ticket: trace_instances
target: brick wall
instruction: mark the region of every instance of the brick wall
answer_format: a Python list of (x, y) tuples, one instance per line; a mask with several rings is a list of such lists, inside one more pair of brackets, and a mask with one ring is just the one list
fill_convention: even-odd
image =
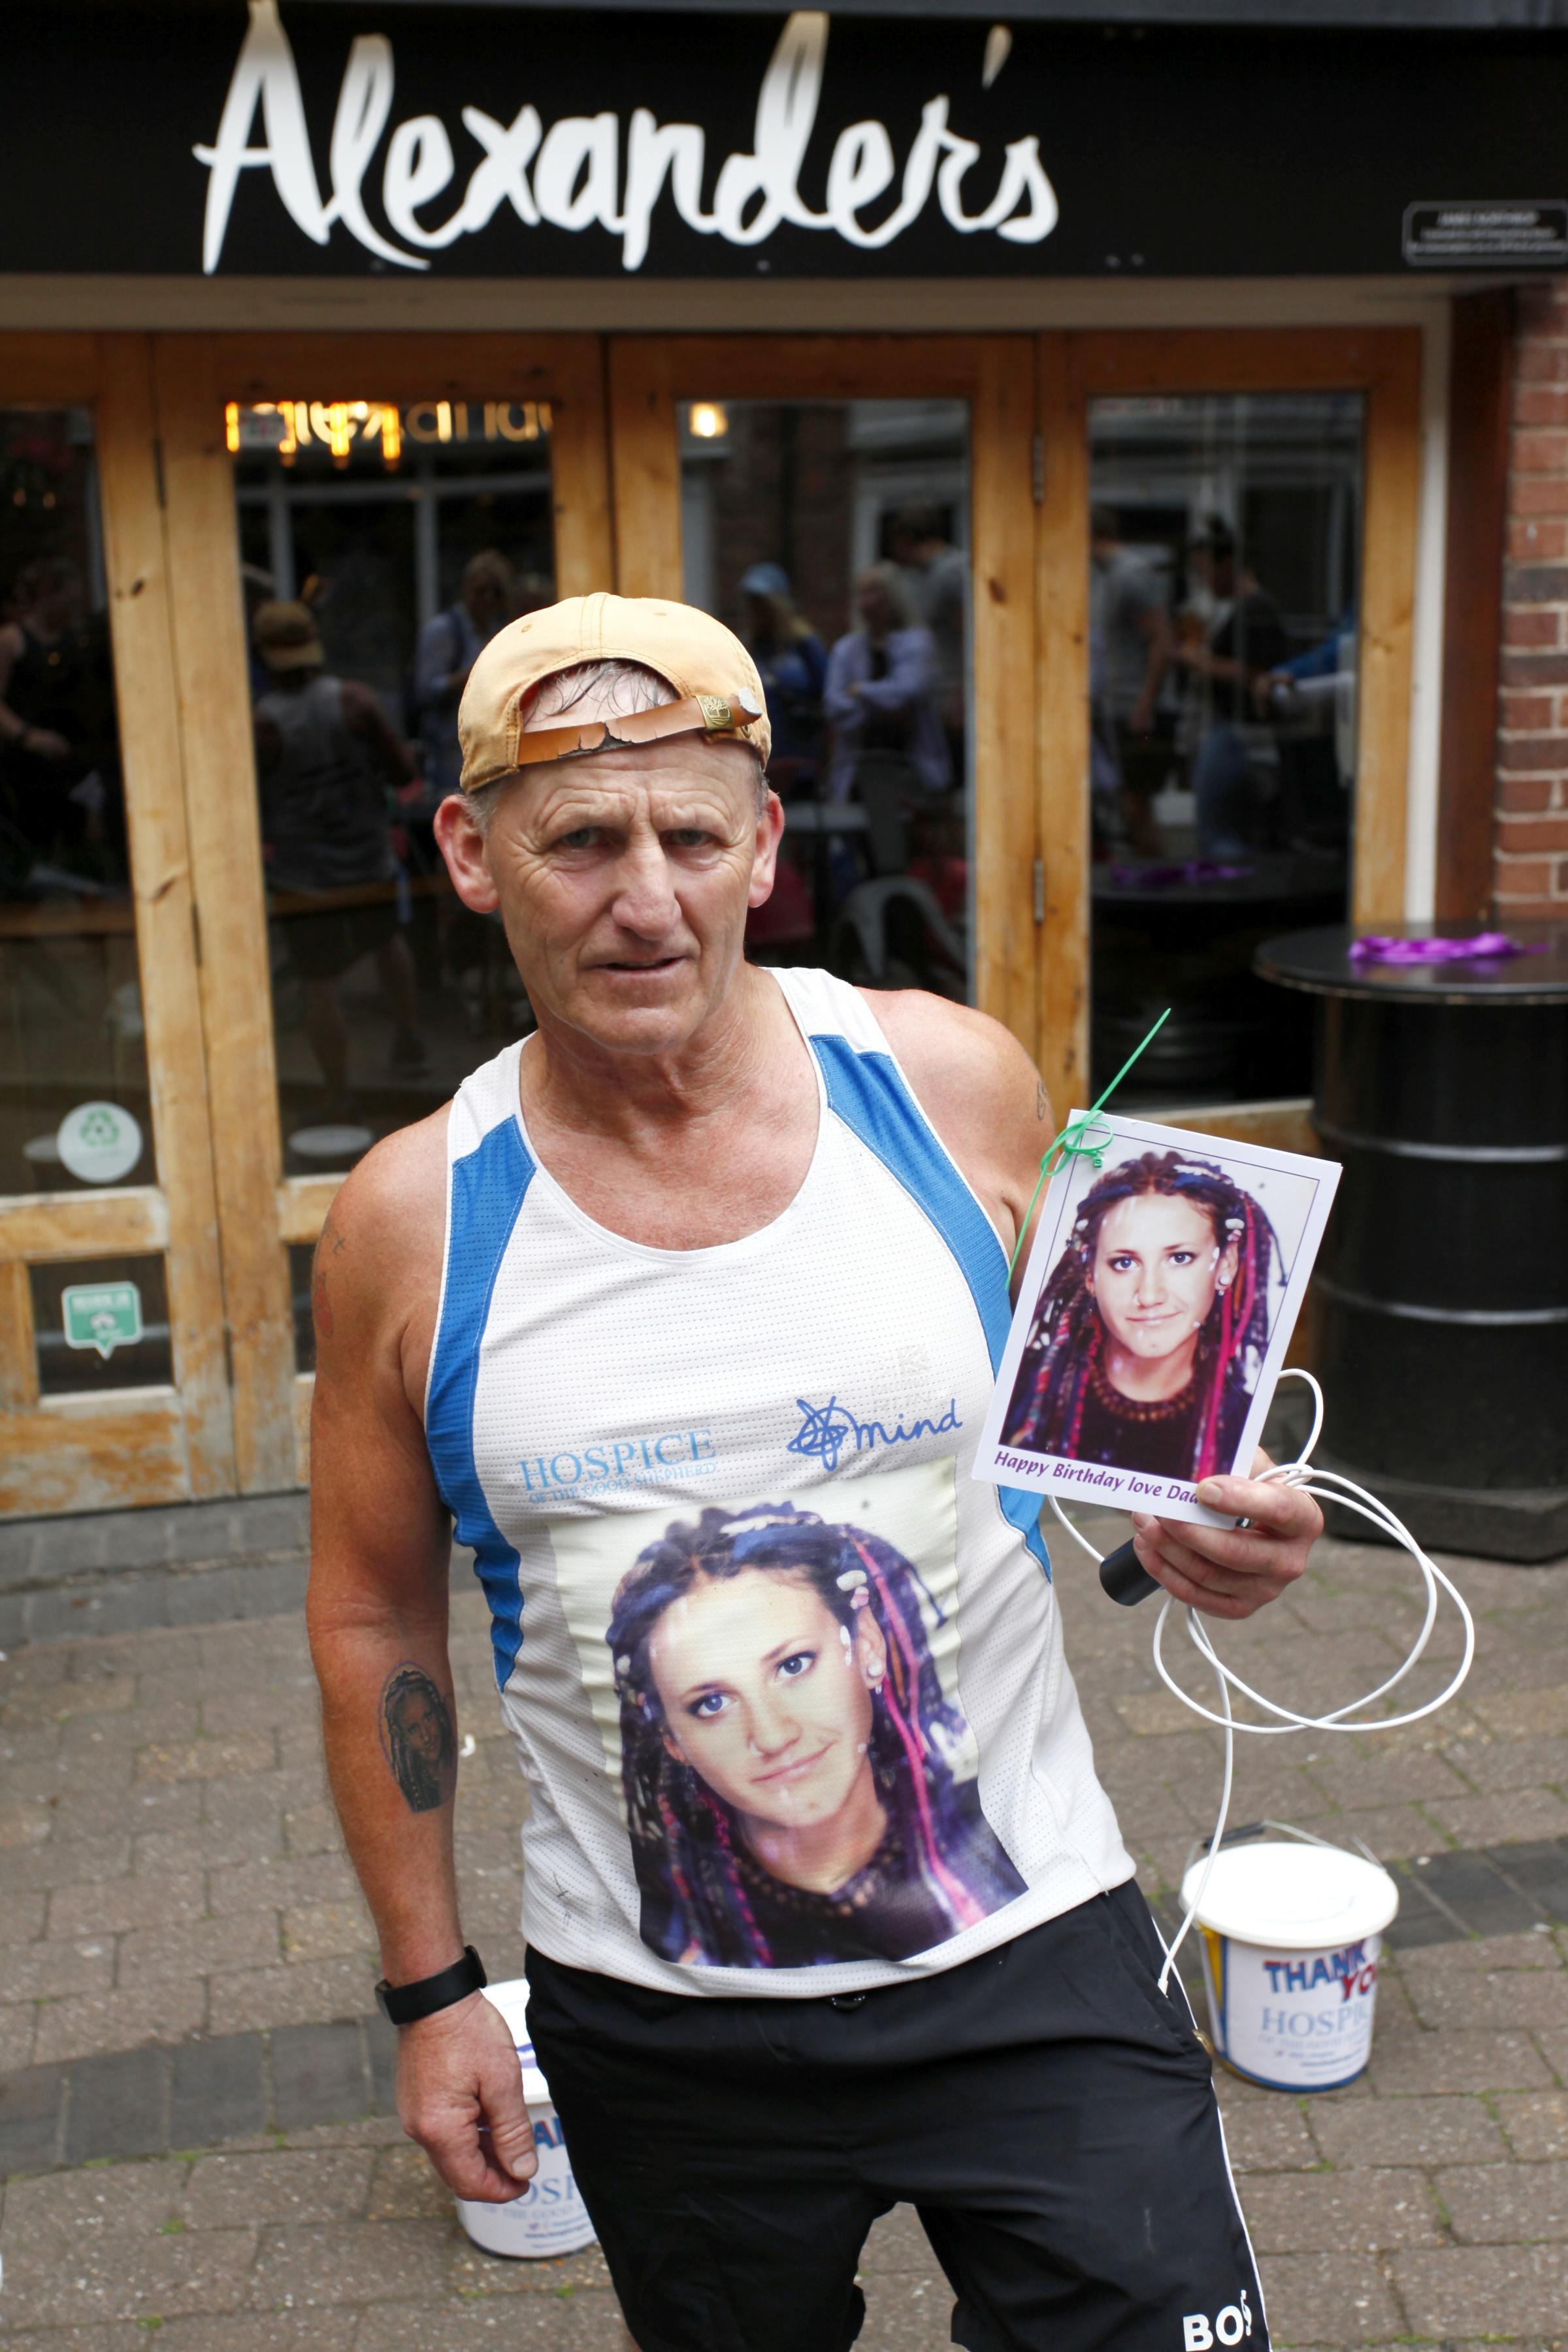
[(1500, 917), (1568, 919), (1568, 289), (1556, 281), (1521, 290), (1517, 299), (1508, 498), (1508, 540), (1499, 719), (1494, 887)]

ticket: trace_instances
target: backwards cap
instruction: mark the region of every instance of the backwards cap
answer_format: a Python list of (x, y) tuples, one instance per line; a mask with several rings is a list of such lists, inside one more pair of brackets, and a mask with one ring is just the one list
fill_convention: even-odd
[[(471, 793), (525, 765), (689, 732), (745, 741), (765, 768), (772, 744), (761, 679), (747, 649), (729, 629), (704, 611), (667, 600), (621, 597), (604, 593), (572, 598), (514, 620), (499, 630), (476, 657), (464, 691), (458, 715), (462, 792)], [(669, 681), (676, 701), (609, 720), (573, 721), (570, 712), (542, 727), (528, 727), (526, 708), (535, 689), (552, 677), (583, 663), (613, 659), (640, 664)]]

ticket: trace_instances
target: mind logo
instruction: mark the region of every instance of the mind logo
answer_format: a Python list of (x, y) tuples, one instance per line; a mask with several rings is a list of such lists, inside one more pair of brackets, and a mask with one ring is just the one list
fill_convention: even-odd
[(880, 1447), (911, 1444), (925, 1437), (951, 1433), (963, 1427), (953, 1398), (939, 1419), (919, 1416), (907, 1425), (899, 1416), (890, 1429), (879, 1420), (860, 1421), (833, 1395), (820, 1407), (800, 1397), (795, 1402), (801, 1415), (801, 1427), (787, 1442), (786, 1450), (792, 1454), (819, 1459), (831, 1475), (847, 1448), (858, 1454)]

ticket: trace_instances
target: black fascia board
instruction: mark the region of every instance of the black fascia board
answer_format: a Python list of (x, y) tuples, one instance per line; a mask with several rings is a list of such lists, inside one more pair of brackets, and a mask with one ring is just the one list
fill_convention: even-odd
[[(1568, 28), (1568, 0), (837, 0), (828, 13), (837, 16), (922, 17), (1012, 22), (1055, 22), (1121, 28), (1183, 26), (1267, 29), (1407, 30), (1413, 32), (1558, 32)], [(790, 12), (784, 0), (478, 0), (478, 5), (508, 8), (574, 6), (660, 12), (784, 16)], [(474, 8), (477, 0), (287, 0), (289, 14), (322, 5), (437, 11), (450, 7)]]

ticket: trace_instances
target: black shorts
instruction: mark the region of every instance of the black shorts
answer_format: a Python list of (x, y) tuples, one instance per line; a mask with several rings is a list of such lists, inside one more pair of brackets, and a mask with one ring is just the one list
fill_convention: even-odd
[(356, 905), (328, 907), (317, 911), (293, 912), (275, 918), (293, 971), (300, 980), (330, 980), (339, 978), (365, 955), (376, 952), (396, 935), (400, 923), (392, 884), (388, 884), (384, 898)]
[(955, 2294), (952, 2340), (973, 2352), (1192, 2352), (1242, 2343), (1259, 2352), (1268, 2344), (1258, 2277), (1229, 2172), (1208, 2063), (1180, 1992), (1158, 1993), (1159, 1947), (1143, 1898), (1130, 1883), (939, 1976), (838, 2000), (672, 1997), (529, 1954), (530, 2029), (631, 2334), (642, 2352), (847, 2352), (864, 2317), (855, 2271), (871, 2222), (900, 2200), (913, 2203)]

